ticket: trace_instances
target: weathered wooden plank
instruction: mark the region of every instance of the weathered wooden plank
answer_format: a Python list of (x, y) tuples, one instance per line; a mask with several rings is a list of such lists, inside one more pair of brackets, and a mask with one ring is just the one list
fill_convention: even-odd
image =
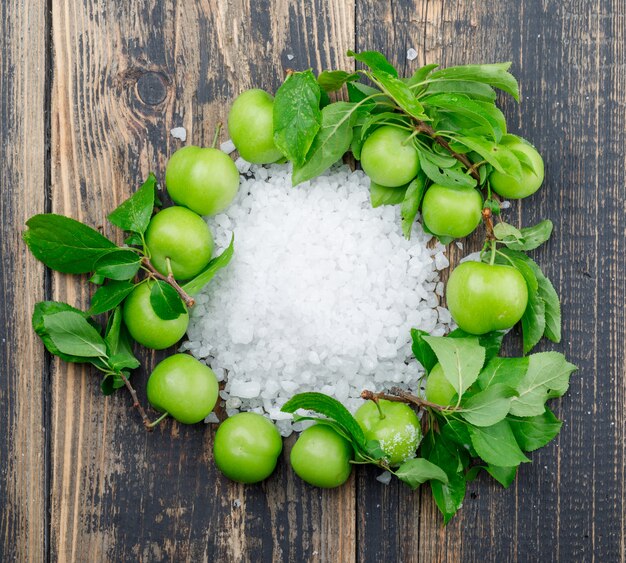
[[(359, 478), (359, 511), (371, 511), (381, 497), (391, 497), (385, 517), (400, 528), (394, 533), (362, 513), (359, 518), (359, 558), (374, 561), (395, 552), (402, 560), (527, 561), (624, 560), (624, 419), (625, 415), (624, 350), (624, 229), (624, 85), (624, 8), (618, 1), (548, 3), (528, 0), (521, 2), (359, 2), (357, 6), (357, 47), (385, 50), (402, 68), (413, 69), (406, 61), (406, 48), (415, 47), (419, 55), (415, 63), (439, 62), (445, 65), (473, 62), (513, 60), (513, 70), (521, 82), (523, 99), (519, 107), (507, 98), (503, 104), (512, 129), (533, 141), (545, 157), (547, 172), (545, 188), (531, 199), (515, 205), (509, 217), (529, 223), (549, 216), (558, 228), (549, 246), (534, 253), (562, 295), (565, 341), (557, 347), (545, 344), (540, 349), (560, 349), (580, 367), (567, 397), (553, 405), (565, 424), (559, 441), (532, 455), (533, 464), (522, 468), (516, 484), (506, 491), (482, 477), (470, 485), (462, 512), (443, 529), (428, 490), (421, 491), (420, 515), (411, 514), (415, 500), (403, 491), (379, 492), (368, 477)], [(517, 353), (520, 346), (510, 340), (507, 350)]]
[(47, 174), (46, 157), (46, 127), (45, 104), (47, 63), (46, 59), (47, 21), (44, 3), (16, 0), (4, 2), (0, 6), (0, 158), (0, 252), (3, 258), (0, 273), (0, 292), (2, 299), (0, 310), (0, 457), (0, 561), (41, 561), (45, 560), (45, 539), (47, 535), (46, 474), (47, 463), (45, 394), (47, 387), (47, 368), (43, 350), (30, 326), (30, 315), (35, 303), (44, 297), (44, 270), (30, 254), (20, 237), (25, 222), (31, 215), (45, 211)]
[[(345, 51), (353, 45), (354, 15), (352, 2), (159, 2), (142, 1), (112, 6), (110, 2), (85, 0), (81, 2), (53, 3), (54, 77), (52, 96), (53, 119), (52, 189), (54, 210), (103, 227), (107, 234), (113, 233), (105, 223), (106, 215), (153, 169), (162, 179), (166, 158), (181, 144), (168, 134), (171, 127), (183, 125), (194, 144), (209, 144), (217, 121), (225, 119), (230, 100), (242, 90), (254, 85), (273, 90), (279, 85), (284, 69), (343, 65)], [(218, 474), (212, 462), (212, 432), (201, 425), (186, 427), (170, 422), (147, 436), (124, 393), (103, 399), (94, 373), (54, 362), (52, 385), (52, 504), (51, 557), (60, 560), (220, 561), (261, 560), (354, 560), (354, 487), (337, 491), (319, 491), (304, 486), (288, 468), (287, 449), (276, 474), (262, 486), (246, 487), (228, 482)], [(86, 306), (85, 284), (64, 276), (54, 276), (53, 297)], [(146, 370), (133, 376), (143, 401)], [(164, 355), (143, 355), (146, 369)]]

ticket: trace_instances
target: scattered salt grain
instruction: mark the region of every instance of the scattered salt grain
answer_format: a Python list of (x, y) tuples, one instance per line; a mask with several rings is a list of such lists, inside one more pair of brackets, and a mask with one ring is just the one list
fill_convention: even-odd
[(288, 54), (287, 55), (287, 59), (290, 60), (290, 61), (294, 59), (294, 55), (290, 53)]
[(407, 51), (407, 60), (412, 61), (416, 59), (418, 54), (416, 50), (413, 48), (409, 48)]
[(233, 500), (233, 507), (236, 508), (240, 508), (242, 505), (242, 501), (238, 498)]
[(392, 475), (389, 471), (385, 471), (375, 478), (375, 479), (385, 485), (389, 485), (391, 481)]
[(175, 127), (170, 130), (170, 135), (171, 133), (172, 137), (176, 138), (182, 141), (186, 141), (187, 136), (187, 132), (185, 127)]
[(463, 250), (464, 246), (462, 242), (460, 241), (455, 241), (455, 245), (456, 245), (458, 249)]
[(511, 202), (507, 200), (505, 200), (500, 203), (500, 208), (503, 209), (507, 209), (511, 207)]
[(204, 420), (205, 423), (218, 424), (219, 422), (219, 420), (215, 412), (211, 412)]
[(410, 328), (417, 327), (437, 335), (448, 331), (451, 321), (448, 312), (440, 307), (438, 294), (443, 292), (437, 271), (449, 266), (443, 244), (429, 245), (430, 238), (416, 222), (410, 241), (401, 236), (399, 207), (384, 206), (373, 209), (369, 201), (369, 179), (360, 171), (353, 172), (344, 166), (336, 167), (319, 177), (292, 188), (290, 165), (262, 167), (238, 159), (236, 165), (245, 172), (236, 201), (224, 212), (208, 220), (219, 252), (225, 248), (235, 232), (235, 252), (232, 260), (197, 297), (183, 348), (212, 367), (225, 386), (220, 395), (229, 416), (244, 410), (262, 413), (276, 421), (279, 432), (285, 436), (304, 427), (279, 409), (293, 394), (310, 390), (331, 394), (353, 411), (361, 404), (360, 393), (365, 388), (378, 392), (396, 384), (415, 391), (421, 368), (411, 357)]
[(220, 150), (225, 153), (227, 154), (231, 154), (236, 148), (232, 140), (228, 140), (220, 144)]
[(251, 167), (252, 164), (240, 157), (235, 161), (235, 164), (240, 174), (245, 174), (249, 171)]

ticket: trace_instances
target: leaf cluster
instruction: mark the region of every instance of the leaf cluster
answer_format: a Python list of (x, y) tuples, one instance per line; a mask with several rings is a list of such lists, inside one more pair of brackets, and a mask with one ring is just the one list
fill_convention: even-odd
[(456, 391), (454, 403), (436, 408), (427, 408), (428, 426), (420, 451), (421, 455), (445, 471), (448, 478), (448, 483), (430, 482), (434, 498), (447, 523), (461, 506), (465, 493), (466, 483), (474, 479), (480, 470), (484, 470), (505, 487), (509, 486), (515, 478), (519, 465), (530, 461), (526, 454), (544, 446), (557, 436), (562, 424), (546, 405), (547, 400), (562, 396), (568, 389), (570, 376), (576, 368), (559, 352), (545, 352), (517, 358), (507, 358), (498, 356), (503, 333), (495, 332), (475, 338), (458, 329), (443, 337), (433, 337), (422, 331), (413, 329), (413, 352), (428, 374), (437, 363), (441, 365), (446, 379)]
[[(529, 165), (524, 154), (511, 150), (503, 142), (507, 134), (506, 120), (496, 105), (496, 88), (519, 99), (518, 84), (509, 71), (510, 63), (459, 66), (441, 69), (431, 64), (420, 68), (411, 77), (401, 78), (394, 67), (381, 53), (374, 51), (354, 52), (349, 50), (348, 54), (365, 67), (354, 72), (339, 70), (323, 71), (316, 79), (312, 71), (290, 72), (276, 94), (274, 106), (274, 138), (276, 145), (293, 165), (293, 184), (297, 185), (320, 174), (350, 151), (359, 161), (362, 146), (370, 134), (383, 125), (393, 125), (407, 130), (407, 136), (417, 151), (421, 167), (418, 176), (406, 186), (398, 189), (372, 185), (371, 197), (373, 206), (401, 204), (403, 233), (409, 238), (413, 223), (419, 211), (423, 195), (431, 182), (462, 189), (487, 188), (488, 173), (494, 169), (519, 179), (524, 166)], [(330, 102), (328, 94), (345, 88), (348, 100)]]
[[(68, 362), (90, 363), (103, 372), (102, 391), (107, 394), (124, 385), (124, 380), (139, 363), (132, 353), (131, 341), (122, 320), (122, 305), (127, 296), (140, 284), (151, 283), (150, 302), (156, 314), (164, 320), (175, 319), (188, 310), (181, 293), (192, 296), (198, 293), (218, 272), (228, 264), (233, 254), (234, 238), (222, 254), (212, 259), (203, 271), (180, 287), (172, 276), (157, 278), (158, 273), (150, 265), (150, 255), (145, 240), (145, 234), (156, 207), (160, 205), (156, 192), (157, 181), (153, 173), (133, 195), (108, 215), (109, 222), (126, 232), (125, 246), (119, 246), (88, 225), (67, 217), (55, 214), (35, 215), (27, 221), (23, 238), (35, 257), (52, 269), (63, 273), (78, 274), (91, 274), (90, 282), (99, 286), (92, 296), (90, 308), (86, 313), (61, 302), (41, 302), (36, 305), (33, 315), (33, 326), (49, 352)], [(92, 317), (108, 312), (105, 331)]]

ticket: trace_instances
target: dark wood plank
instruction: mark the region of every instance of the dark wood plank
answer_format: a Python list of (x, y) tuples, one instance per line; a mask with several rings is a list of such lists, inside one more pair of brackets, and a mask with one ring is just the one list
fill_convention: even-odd
[[(166, 158), (181, 144), (168, 134), (171, 127), (185, 125), (192, 143), (209, 144), (217, 121), (224, 120), (231, 98), (252, 85), (274, 90), (279, 84), (285, 68), (322, 68), (344, 64), (345, 51), (354, 44), (353, 3), (297, 2), (148, 2), (116, 3), (86, 0), (53, 4), (54, 78), (52, 99), (53, 117), (53, 209), (96, 225), (105, 225), (105, 216), (153, 169), (162, 179)], [(52, 385), (52, 502), (51, 559), (129, 561), (354, 560), (354, 489), (351, 485), (338, 491), (320, 491), (304, 486), (288, 468), (288, 447), (273, 478), (253, 488), (230, 483), (217, 472), (212, 461), (212, 431), (201, 425), (187, 427), (168, 422), (151, 435), (145, 433), (124, 392), (105, 400), (99, 393), (97, 377), (93, 372), (54, 362)], [(54, 276), (53, 297), (84, 306), (89, 302), (85, 284), (64, 276)], [(145, 402), (144, 385), (151, 365), (164, 354), (144, 355), (146, 369), (133, 376), (141, 397)]]
[[(624, 241), (623, 214), (625, 209), (623, 147), (625, 142), (624, 5), (618, 2), (463, 2), (376, 2), (365, 0), (357, 4), (357, 47), (381, 49), (402, 67), (411, 71), (417, 63), (439, 62), (445, 65), (473, 62), (511, 60), (522, 87), (523, 103), (503, 102), (512, 129), (533, 141), (545, 157), (547, 172), (545, 188), (530, 200), (515, 205), (508, 216), (528, 224), (547, 216), (555, 222), (556, 232), (549, 246), (534, 253), (562, 295), (564, 318), (564, 342), (558, 346), (542, 345), (540, 349), (560, 349), (581, 368), (573, 379), (570, 394), (553, 405), (565, 424), (559, 440), (533, 455), (533, 465), (524, 466), (515, 485), (506, 491), (482, 477), (471, 484), (461, 513), (443, 529), (428, 490), (423, 490), (419, 506), (405, 491), (379, 491), (368, 475), (358, 478), (359, 559), (372, 562), (393, 553), (403, 560), (487, 561), (624, 561), (624, 460), (625, 389), (624, 376)], [(388, 528), (366, 515), (386, 497)], [(406, 49), (414, 46), (420, 55), (413, 64), (406, 63)], [(509, 353), (519, 352), (519, 345), (513, 338), (508, 345)]]
[(44, 270), (30, 254), (20, 238), (24, 223), (30, 216), (44, 211), (46, 204), (46, 118), (45, 114), (47, 21), (44, 3), (25, 0), (9, 0), (0, 4), (0, 249), (2, 259), (0, 274), (0, 396), (0, 557), (2, 561), (43, 561), (45, 557), (45, 540), (47, 536), (46, 473), (47, 464), (45, 395), (47, 387), (47, 367), (43, 351), (30, 326), (30, 315), (35, 303), (44, 297)]

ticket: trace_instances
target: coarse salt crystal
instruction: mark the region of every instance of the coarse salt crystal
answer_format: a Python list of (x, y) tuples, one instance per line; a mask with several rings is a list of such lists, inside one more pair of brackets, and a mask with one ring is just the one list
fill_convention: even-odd
[(416, 50), (413, 48), (409, 48), (407, 51), (407, 59), (410, 61), (412, 61), (416, 59), (418, 54)]
[(178, 139), (182, 141), (186, 141), (187, 135), (186, 127), (179, 127), (171, 128), (170, 133), (173, 137)]

